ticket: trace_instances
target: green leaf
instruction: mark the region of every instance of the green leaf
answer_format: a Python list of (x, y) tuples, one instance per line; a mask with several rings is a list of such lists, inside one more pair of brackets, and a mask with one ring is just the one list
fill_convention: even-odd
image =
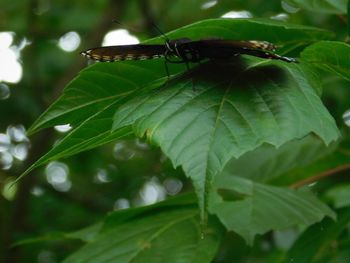
[[(111, 122), (113, 111), (126, 101), (139, 94), (140, 90), (153, 82), (155, 88), (166, 80), (160, 77), (165, 76), (164, 59), (149, 61), (138, 61), (110, 63), (98, 63), (82, 71), (66, 88), (63, 95), (29, 128), (29, 133), (33, 133), (43, 128), (63, 124), (71, 124), (74, 129), (58, 144), (29, 168), (23, 175), (35, 168), (49, 161), (69, 156), (129, 135), (130, 133), (127, 129), (119, 132), (111, 132)], [(276, 21), (253, 19), (213, 19), (199, 22), (169, 33), (170, 38), (185, 36), (196, 38), (213, 37), (244, 39), (264, 39), (280, 44), (294, 43), (302, 40), (308, 42), (330, 37), (329, 32), (315, 28), (289, 24), (280, 23)], [(170, 72), (175, 73), (185, 69), (184, 65), (170, 65)], [(161, 38), (156, 38), (153, 42), (165, 41)], [(265, 34), (258, 35), (260, 31)]]
[(239, 61), (231, 64), (204, 64), (188, 74), (168, 83), (166, 87), (158, 91), (143, 95), (128, 102), (117, 110), (114, 122), (114, 130), (132, 125), (137, 136), (141, 137), (146, 135), (148, 140), (160, 146), (163, 151), (171, 160), (175, 166), (182, 166), (186, 175), (192, 179), (199, 199), (200, 208), (204, 211), (206, 207), (206, 193), (213, 178), (220, 172), (230, 159), (239, 157), (245, 153), (254, 149), (265, 143), (278, 147), (288, 141), (305, 136), (310, 133), (315, 133), (327, 144), (336, 139), (339, 134), (334, 121), (322, 104), (315, 90), (319, 88), (317, 80), (313, 78), (312, 72), (302, 64), (290, 64), (278, 61), (268, 61), (255, 58), (250, 58), (247, 66), (239, 65)]
[[(163, 59), (148, 61), (131, 61), (111, 63), (98, 63), (84, 70), (66, 87), (62, 96), (41, 115), (28, 131), (31, 134), (43, 128), (61, 124), (69, 124), (76, 126), (86, 119), (110, 105), (117, 100), (121, 100), (132, 92), (165, 75), (164, 62)], [(323, 39), (331, 38), (331, 33), (327, 31), (316, 28), (278, 22), (278, 21), (258, 19), (211, 19), (198, 22), (173, 31), (167, 34), (170, 39), (180, 38), (185, 36), (195, 39), (214, 37), (233, 39), (246, 39), (267, 40), (279, 45), (291, 43), (299, 43), (302, 41), (308, 43)], [(171, 72), (175, 73), (185, 69), (182, 65), (178, 66), (171, 64)], [(144, 43), (164, 43), (164, 37), (157, 37)]]
[[(332, 38), (333, 34), (326, 30), (313, 27), (287, 23), (269, 19), (261, 19), (257, 18), (251, 19), (240, 19), (220, 18), (218, 19), (210, 19), (197, 22), (167, 33), (168, 38), (173, 39), (187, 37), (196, 40), (217, 37), (225, 39), (245, 40), (249, 39), (254, 40), (260, 40), (269, 41), (278, 45), (295, 44), (302, 42), (305, 44), (319, 40)], [(154, 39), (146, 41), (145, 43), (164, 43), (162, 36)]]
[(313, 63), (314, 65), (331, 72), (336, 74), (350, 81), (350, 56), (349, 58), (350, 50), (350, 45), (342, 42), (330, 41), (321, 41), (306, 48), (301, 54), (301, 58), (309, 63)]
[(195, 194), (192, 192), (182, 194), (174, 197), (170, 197), (163, 201), (150, 205), (141, 207), (125, 209), (116, 211), (110, 213), (105, 220), (103, 228), (105, 230), (114, 227), (122, 222), (126, 222), (137, 217), (142, 216), (142, 214), (150, 211), (180, 207), (184, 207), (188, 208), (189, 207), (193, 208), (197, 207), (197, 202)]
[(315, 12), (321, 13), (332, 14), (346, 14), (347, 12), (347, 0), (285, 0), (285, 2), (298, 7)]
[(77, 126), (93, 115), (102, 111), (107, 107), (119, 101), (121, 101), (141, 86), (161, 77), (164, 70), (164, 65), (160, 63), (151, 63), (151, 61), (140, 61), (137, 63), (126, 62), (120, 63), (98, 63), (82, 71), (65, 89), (63, 95), (44, 112), (36, 121), (28, 131), (29, 135), (43, 128), (61, 124), (65, 124), (69, 123), (73, 126)]
[(338, 236), (346, 229), (349, 224), (350, 220), (350, 208), (345, 208), (337, 211), (337, 222), (333, 221), (327, 218), (321, 222), (311, 227), (304, 232), (298, 239), (294, 244), (288, 253), (285, 262), (291, 262), (291, 258), (296, 263), (301, 263), (320, 262), (317, 260), (323, 259), (322, 263), (323, 262), (330, 262), (337, 254), (336, 250), (336, 246), (333, 245)]
[(94, 241), (87, 244), (78, 251), (69, 257), (63, 262), (67, 263), (72, 262), (76, 263), (83, 262), (88, 263), (116, 262), (120, 263), (129, 262), (169, 262), (200, 263), (211, 262), (217, 251), (221, 238), (221, 228), (214, 222), (210, 222), (206, 229), (200, 227), (197, 208), (181, 208), (150, 213), (137, 218), (120, 223), (114, 227), (102, 232)]
[(303, 225), (308, 226), (320, 220), (326, 216), (335, 217), (335, 214), (324, 204), (320, 201), (306, 188), (295, 190), (256, 183), (243, 178), (223, 174), (217, 177), (214, 184), (214, 189), (222, 196), (218, 196), (214, 191), (209, 208), (210, 212), (216, 214), (227, 229), (235, 232), (242, 236), (249, 244), (253, 243), (255, 235), (259, 234), (263, 234), (271, 230), (279, 230), (298, 225)]
[(293, 184), (295, 187), (295, 184), (301, 185), (308, 184), (315, 181), (309, 181), (311, 176), (317, 179), (321, 179), (322, 177), (327, 175), (328, 171), (334, 171), (332, 172), (340, 171), (345, 168), (346, 168), (350, 160), (349, 148), (346, 144), (350, 142), (348, 140), (341, 143), (334, 151), (315, 161), (305, 166), (295, 168), (289, 171), (282, 176), (271, 180), (270, 183), (281, 185), (289, 185)]
[(260, 182), (264, 182), (275, 179), (280, 176), (284, 178), (284, 174), (294, 168), (299, 168), (304, 167), (312, 163), (316, 160), (328, 155), (336, 149), (337, 144), (333, 143), (327, 147), (319, 138), (313, 135), (310, 135), (300, 139), (293, 140), (282, 145), (281, 147), (277, 148), (271, 145), (265, 144), (253, 151), (248, 152), (239, 158), (237, 159), (232, 159), (225, 167), (224, 172), (228, 174), (235, 175)]
[[(66, 88), (63, 95), (33, 124), (28, 133), (33, 133), (39, 129), (59, 124), (74, 123), (83, 120), (88, 116), (104, 107), (112, 100), (117, 98), (121, 95), (126, 95), (133, 90), (155, 79), (165, 75), (164, 65), (162, 59), (150, 61), (138, 61), (110, 63), (98, 63), (82, 71)], [(173, 31), (168, 33), (168, 37), (172, 39), (186, 37), (197, 39), (212, 37), (217, 37), (231, 39), (253, 39), (270, 41), (276, 44), (285, 44), (289, 42), (296, 42), (305, 41), (309, 43), (318, 40), (330, 38), (332, 34), (328, 31), (312, 27), (283, 23), (274, 20), (254, 19), (222, 19), (216, 19), (204, 20)], [(144, 42), (146, 43), (164, 43), (164, 37), (158, 37)], [(173, 69), (178, 72), (179, 67)]]
[(19, 241), (14, 243), (13, 246), (18, 246), (36, 243), (43, 242), (54, 241), (66, 239), (78, 239), (85, 242), (89, 242), (93, 240), (98, 233), (100, 231), (103, 224), (101, 222), (94, 224), (80, 230), (68, 233), (64, 232), (51, 232), (46, 234), (42, 236), (23, 239)]
[(64, 236), (65, 238), (74, 239), (79, 239), (85, 242), (90, 242), (94, 240), (96, 236), (100, 231), (103, 225), (102, 222), (99, 222), (94, 224), (79, 230), (73, 232), (67, 233), (66, 232)]
[(189, 208), (197, 209), (197, 202), (195, 194), (192, 192), (182, 194), (170, 197), (163, 201), (151, 205), (133, 208), (124, 209), (116, 211), (110, 212), (103, 220), (96, 223), (73, 232), (51, 232), (37, 238), (37, 236), (20, 240), (12, 245), (16, 246), (55, 240), (72, 239), (78, 239), (84, 242), (89, 242), (94, 241), (100, 232), (106, 231), (126, 222), (142, 217), (144, 214), (157, 212), (168, 209)]
[[(329, 189), (326, 193), (325, 196), (335, 204), (333, 205), (337, 208), (341, 208), (345, 207), (350, 206), (350, 184), (348, 183), (346, 184), (344, 184), (338, 185)], [(350, 164), (349, 167), (350, 169)]]
[(17, 177), (15, 183), (36, 168), (52, 160), (56, 160), (60, 158), (64, 158), (86, 150), (91, 149), (115, 140), (127, 137), (131, 134), (131, 130), (127, 127), (111, 133), (110, 128), (112, 124), (112, 117), (115, 109), (110, 107), (94, 115), (79, 126), (70, 133), (50, 150), (22, 173), (18, 178)]

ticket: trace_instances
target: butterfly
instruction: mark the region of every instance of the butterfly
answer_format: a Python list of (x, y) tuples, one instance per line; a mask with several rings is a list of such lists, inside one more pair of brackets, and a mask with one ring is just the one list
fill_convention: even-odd
[(141, 44), (127, 45), (111, 46), (92, 48), (81, 52), (82, 55), (91, 59), (102, 62), (110, 62), (128, 60), (143, 60), (164, 57), (166, 62), (175, 63), (179, 63), (200, 62), (206, 59), (213, 60), (227, 60), (239, 55), (244, 54), (250, 55), (263, 58), (280, 60), (288, 62), (297, 62), (296, 58), (285, 57), (274, 53), (276, 46), (266, 41), (246, 40), (234, 40), (212, 39), (206, 39), (194, 41), (188, 38), (179, 38), (181, 39), (166, 40), (165, 44)]

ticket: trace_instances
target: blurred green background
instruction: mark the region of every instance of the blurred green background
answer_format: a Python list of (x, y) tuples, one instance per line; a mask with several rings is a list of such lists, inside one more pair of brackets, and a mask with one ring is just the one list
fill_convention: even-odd
[[(2, 0), (0, 7), (0, 220), (0, 262), (36, 262), (45, 263), (58, 262), (78, 248), (81, 243), (72, 241), (55, 241), (50, 238), (54, 233), (74, 231), (100, 220), (108, 211), (154, 203), (192, 188), (180, 169), (173, 169), (169, 160), (157, 149), (140, 140), (121, 141), (83, 153), (68, 159), (52, 162), (45, 167), (36, 170), (13, 187), (9, 186), (19, 174), (65, 135), (70, 126), (61, 126), (45, 130), (30, 138), (26, 137), (25, 132), (39, 115), (61, 94), (66, 84), (75, 77), (80, 70), (88, 65), (87, 61), (79, 55), (80, 51), (94, 46), (133, 43), (147, 39), (158, 34), (152, 24), (156, 24), (164, 32), (204, 19), (222, 17), (264, 17), (323, 28), (335, 32), (336, 38), (342, 41), (346, 36), (346, 19), (343, 15), (314, 14), (292, 6), (283, 1), (243, 0), (221, 0), (176, 0), (172, 1), (150, 0), (102, 0), (90, 1), (76, 0), (72, 1), (34, 0)], [(232, 262), (229, 255), (235, 255), (235, 259), (257, 258), (270, 250), (262, 239), (255, 248), (248, 248), (235, 234), (228, 234), (216, 262)], [(341, 116), (346, 109), (346, 100), (350, 94), (341, 88), (348, 84), (337, 80), (337, 84), (325, 92), (324, 101), (336, 116)], [(11, 247), (16, 241), (42, 236), (48, 241)], [(112, 22), (117, 19), (124, 27)], [(325, 82), (334, 83), (331, 76)]]

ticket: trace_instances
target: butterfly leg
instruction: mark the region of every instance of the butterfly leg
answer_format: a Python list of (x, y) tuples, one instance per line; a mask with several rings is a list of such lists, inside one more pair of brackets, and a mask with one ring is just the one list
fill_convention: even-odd
[[(190, 70), (189, 62), (185, 60), (184, 59), (185, 66), (186, 64), (187, 72), (190, 72), (191, 68)], [(191, 77), (192, 89), (194, 92), (196, 91), (194, 83), (194, 78)]]
[(170, 77), (168, 65), (168, 61), (166, 59), (164, 62), (164, 65), (167, 77), (167, 81), (169, 81)]

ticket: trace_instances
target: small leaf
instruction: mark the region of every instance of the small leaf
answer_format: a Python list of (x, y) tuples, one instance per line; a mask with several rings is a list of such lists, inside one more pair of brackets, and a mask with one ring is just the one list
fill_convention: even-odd
[[(331, 200), (335, 207), (337, 208), (350, 207), (350, 185), (348, 182), (347, 184), (343, 184), (333, 187), (328, 190), (327, 191), (325, 195), (327, 198), (327, 199)], [(350, 164), (349, 167), (350, 169)]]
[(350, 81), (350, 45), (342, 42), (330, 41), (320, 41), (306, 48), (301, 54), (301, 58), (309, 63), (312, 63), (316, 66), (328, 71), (336, 74)]
[(171, 160), (175, 166), (182, 166), (186, 175), (192, 179), (199, 199), (200, 208), (203, 214), (206, 208), (206, 194), (212, 180), (216, 174), (220, 173), (228, 161), (256, 148), (265, 143), (278, 147), (290, 140), (303, 137), (311, 133), (315, 133), (327, 144), (337, 139), (339, 134), (334, 121), (322, 104), (316, 92), (319, 88), (312, 72), (306, 67), (300, 64), (291, 64), (278, 61), (271, 61), (254, 58), (250, 58), (247, 65), (242, 65), (239, 60), (229, 64), (203, 64), (188, 74), (180, 77), (168, 83), (166, 87), (156, 92), (146, 93), (128, 102), (117, 110), (113, 125), (115, 130), (132, 125), (135, 133), (138, 137), (146, 136), (148, 140), (160, 146), (163, 151)]
[[(285, 263), (289, 262), (298, 263), (302, 263), (319, 262), (318, 260), (324, 259), (322, 262), (330, 262), (336, 255), (340, 255), (335, 251), (335, 246), (333, 245), (339, 235), (348, 227), (350, 220), (350, 208), (345, 208), (337, 211), (337, 220), (336, 222), (327, 218), (321, 222), (307, 229), (296, 241), (288, 253), (286, 258)], [(334, 254), (330, 253), (334, 250)]]
[(314, 12), (330, 14), (346, 14), (347, 12), (347, 0), (284, 0), (288, 3), (294, 6), (295, 6)]
[(297, 190), (279, 187), (270, 186), (253, 182), (243, 178), (221, 174), (215, 181), (214, 188), (221, 194), (220, 198), (214, 191), (209, 208), (210, 212), (216, 214), (227, 229), (235, 232), (242, 236), (249, 244), (253, 243), (255, 235), (259, 234), (263, 234), (271, 230), (279, 230), (298, 225), (308, 226), (320, 220), (326, 216), (335, 217), (335, 214), (325, 205), (320, 201), (306, 188)]

